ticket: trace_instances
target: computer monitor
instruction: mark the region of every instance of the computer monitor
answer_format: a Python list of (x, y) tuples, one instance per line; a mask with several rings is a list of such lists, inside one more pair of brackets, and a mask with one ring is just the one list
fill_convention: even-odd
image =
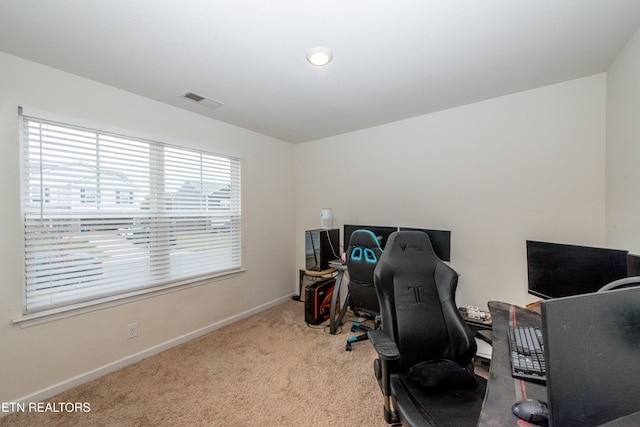
[(640, 389), (638, 382), (640, 375), (640, 287), (635, 287), (543, 301), (541, 309), (546, 367), (546, 384), (551, 426), (596, 426), (636, 412), (640, 410)]
[(528, 281), (528, 292), (544, 299), (555, 298), (594, 292), (606, 284), (618, 279), (627, 277), (627, 255), (629, 251), (553, 243), (534, 241), (526, 241), (527, 257)]
[(636, 276), (640, 276), (640, 256), (633, 254), (628, 254), (627, 257), (627, 276), (630, 277)]
[(451, 261), (451, 256), (450, 252), (451, 244), (451, 231), (424, 229), (416, 228), (400, 227), (398, 231), (421, 231), (427, 234), (432, 244), (432, 246), (437, 256), (444, 261)]
[(340, 258), (339, 243), (339, 229), (315, 229), (315, 230), (305, 230), (305, 268), (308, 270), (321, 271), (329, 268), (329, 261)]
[(350, 238), (352, 233), (356, 230), (362, 229), (371, 231), (377, 236), (380, 243), (381, 248), (384, 249), (387, 240), (390, 234), (391, 234), (399, 229), (397, 227), (389, 226), (381, 226), (359, 225), (350, 225), (344, 224), (344, 248), (345, 252), (349, 245)]

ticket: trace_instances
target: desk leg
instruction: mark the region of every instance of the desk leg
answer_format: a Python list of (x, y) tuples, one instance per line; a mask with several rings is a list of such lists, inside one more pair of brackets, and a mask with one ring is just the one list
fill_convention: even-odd
[(339, 293), (343, 276), (343, 271), (339, 270), (334, 287), (332, 297), (330, 311), (330, 333), (335, 334), (337, 329), (335, 316), (336, 310), (336, 305), (339, 297)]
[(292, 296), (292, 299), (296, 301), (305, 302), (305, 300), (303, 297), (303, 289), (304, 279), (306, 276), (305, 270), (300, 269), (302, 270), (299, 270), (299, 290), (298, 295), (296, 295)]
[(330, 334), (336, 334), (338, 327), (342, 324), (342, 320), (346, 312), (348, 305), (348, 292), (347, 294), (347, 298), (344, 305), (343, 305), (337, 318), (336, 317), (336, 308), (341, 288), (341, 285), (344, 273), (344, 270), (339, 270), (337, 275), (332, 297), (330, 312)]
[(305, 271), (303, 270), (299, 270), (299, 291), (298, 295), (293, 297), (294, 300), (299, 301), (304, 301), (302, 293), (303, 293), (303, 283), (305, 275)]

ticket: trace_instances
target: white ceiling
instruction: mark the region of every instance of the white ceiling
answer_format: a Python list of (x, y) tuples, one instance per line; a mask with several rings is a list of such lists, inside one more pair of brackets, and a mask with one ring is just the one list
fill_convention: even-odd
[[(313, 140), (606, 71), (640, 24), (640, 0), (258, 0), (0, 0), (0, 50), (5, 52), (293, 143)], [(306, 51), (319, 45), (332, 49), (335, 59), (325, 68), (315, 68), (305, 60)], [(189, 90), (225, 104), (211, 110), (179, 96)]]

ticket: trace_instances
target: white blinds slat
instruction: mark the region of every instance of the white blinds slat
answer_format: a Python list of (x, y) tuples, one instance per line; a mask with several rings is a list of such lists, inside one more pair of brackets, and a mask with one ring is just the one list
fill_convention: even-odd
[(240, 164), (239, 159), (122, 136), (31, 117), (23, 116), (23, 166), (22, 187), (24, 220), (26, 293), (25, 312), (32, 312), (162, 286), (174, 281), (239, 269), (241, 265), (240, 236)]

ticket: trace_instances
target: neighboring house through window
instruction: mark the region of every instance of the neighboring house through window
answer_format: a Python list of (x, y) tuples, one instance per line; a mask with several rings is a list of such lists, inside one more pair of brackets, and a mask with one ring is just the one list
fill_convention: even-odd
[(22, 188), (23, 193), (24, 249), (26, 285), (24, 312), (29, 313), (61, 307), (76, 307), (203, 279), (212, 276), (241, 270), (240, 158), (170, 145), (50, 120), (26, 112), (21, 114), (23, 159)]

